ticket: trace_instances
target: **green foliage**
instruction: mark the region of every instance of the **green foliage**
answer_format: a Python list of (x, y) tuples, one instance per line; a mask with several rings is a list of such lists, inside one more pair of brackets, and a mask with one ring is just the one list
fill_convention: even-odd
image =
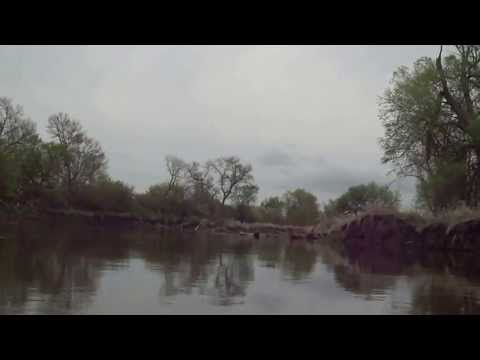
[(249, 223), (256, 222), (257, 220), (254, 208), (243, 204), (240, 204), (235, 207), (235, 216), (234, 214), (235, 219), (240, 221), (241, 222), (245, 222)]
[(38, 137), (29, 144), (24, 146), (21, 153), (16, 154), (15, 160), (18, 165), (17, 198), (23, 203), (31, 201), (40, 198), (47, 192), (60, 188), (60, 174), (62, 161), (65, 155), (65, 149), (61, 145), (50, 143), (44, 143)]
[(380, 117), (386, 132), (380, 141), (384, 153), (382, 161), (391, 164), (399, 176), (412, 176), (418, 180), (417, 204), (434, 211), (453, 206), (461, 201), (470, 206), (477, 206), (480, 199), (480, 109), (480, 84), (479, 80), (480, 68), (480, 45), (455, 45), (456, 52), (442, 59), (441, 53), (436, 61), (430, 58), (422, 58), (416, 61), (411, 69), (403, 66), (395, 72), (390, 86), (382, 97), (380, 107)]
[(26, 117), (21, 106), (18, 105), (14, 106), (11, 99), (3, 97), (0, 97), (0, 152), (6, 154), (11, 154), (17, 152), (22, 146), (31, 142), (36, 136), (36, 126), (30, 119)]
[(7, 154), (0, 152), (0, 200), (6, 201), (10, 201), (14, 198), (16, 187), (17, 182), (17, 178), (16, 174), (17, 168), (15, 163)]
[(240, 205), (249, 207), (249, 206), (253, 205), (256, 201), (259, 188), (256, 184), (246, 184), (244, 185), (238, 186), (232, 197), (233, 199), (233, 203), (238, 206)]
[(303, 189), (295, 189), (297, 190), (285, 192), (284, 199), (286, 214), (286, 221), (288, 224), (302, 226), (315, 224), (319, 220), (320, 214), (316, 197), (312, 194)]
[(78, 121), (71, 119), (69, 115), (64, 113), (60, 113), (49, 116), (47, 130), (57, 144), (61, 145), (65, 152), (62, 158), (62, 166), (60, 174), (63, 184), (69, 192), (73, 192), (85, 185), (93, 182), (100, 176), (104, 175), (107, 163), (105, 155), (99, 143), (95, 140), (87, 136), (81, 125)]
[(353, 213), (363, 210), (370, 204), (379, 204), (387, 208), (397, 209), (400, 204), (400, 197), (398, 193), (391, 190), (386, 186), (377, 185), (374, 181), (366, 185), (360, 185), (351, 187), (343, 194), (335, 200), (330, 200), (329, 204), (326, 205), (324, 210), (326, 215), (333, 216), (346, 213), (346, 212)]
[(458, 206), (462, 201), (462, 196), (458, 189), (465, 189), (465, 179), (463, 170), (464, 168), (462, 163), (446, 163), (446, 162), (439, 165), (435, 173), (430, 175), (424, 181), (417, 183), (417, 194), (416, 203), (419, 208), (426, 208), (433, 212), (436, 212)]
[(285, 221), (285, 203), (278, 197), (271, 197), (264, 199), (261, 204), (259, 209), (259, 216), (262, 222), (277, 224), (283, 224)]
[(114, 181), (107, 177), (104, 177), (93, 183), (82, 185), (70, 195), (70, 204), (74, 207), (80, 209), (95, 211), (124, 212), (131, 212), (134, 207), (134, 196), (132, 187), (120, 181)]
[(421, 58), (415, 62), (412, 70), (402, 67), (394, 73), (391, 87), (387, 89), (381, 101), (380, 116), (386, 133), (380, 142), (385, 154), (381, 160), (385, 163), (392, 163), (400, 176), (416, 176), (418, 172), (424, 170), (428, 165), (432, 155), (436, 150), (432, 138), (440, 132), (442, 127), (446, 126), (441, 118), (441, 100), (438, 77), (433, 60), (429, 58)]
[(181, 185), (171, 185), (167, 183), (162, 183), (160, 184), (153, 185), (143, 194), (137, 195), (137, 199), (140, 205), (151, 213), (157, 215), (165, 216), (170, 214), (176, 216), (188, 216), (191, 212), (191, 208), (185, 196), (185, 188)]
[(35, 124), (28, 118), (24, 114), (22, 107), (18, 105), (14, 106), (11, 100), (4, 97), (0, 97), (0, 194), (0, 198), (9, 201), (17, 200), (18, 189), (23, 186), (22, 175), (24, 168), (22, 161), (29, 152), (31, 148), (36, 146), (39, 141), (36, 131)]

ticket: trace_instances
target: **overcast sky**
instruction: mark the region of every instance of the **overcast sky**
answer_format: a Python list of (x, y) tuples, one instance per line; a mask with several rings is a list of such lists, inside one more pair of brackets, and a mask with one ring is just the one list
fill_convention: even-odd
[[(163, 158), (168, 154), (176, 155), (187, 161), (202, 161), (224, 155), (235, 155), (253, 165), (255, 178), (260, 188), (260, 197), (282, 194), (286, 190), (301, 187), (316, 194), (321, 203), (338, 196), (351, 186), (374, 180), (385, 184), (393, 177), (386, 177), (388, 168), (380, 164), (381, 152), (377, 139), (384, 133), (378, 117), (378, 98), (388, 85), (394, 70), (400, 65), (410, 65), (419, 57), (436, 55), (439, 46), (398, 46), (16, 46), (0, 46), (0, 96), (6, 96), (24, 107), (24, 112), (37, 123), (39, 133), (46, 139), (45, 128), (49, 114), (66, 112), (80, 121), (90, 136), (100, 141), (109, 158), (109, 172), (112, 177), (129, 183), (140, 191), (167, 178)], [(392, 187), (402, 192), (404, 201), (408, 203), (414, 191), (413, 183), (402, 181)]]

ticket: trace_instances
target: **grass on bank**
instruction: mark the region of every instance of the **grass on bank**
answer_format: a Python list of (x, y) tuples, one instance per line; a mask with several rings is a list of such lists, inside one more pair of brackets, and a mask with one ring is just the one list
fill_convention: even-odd
[(319, 223), (316, 228), (323, 232), (324, 231), (328, 233), (339, 229), (344, 225), (368, 215), (393, 215), (416, 227), (418, 231), (429, 225), (437, 223), (442, 223), (450, 228), (457, 224), (471, 220), (480, 219), (480, 208), (471, 208), (462, 204), (453, 208), (447, 209), (434, 213), (424, 210), (401, 210), (377, 204), (369, 204), (363, 211), (360, 211), (356, 214), (344, 214), (323, 218)]

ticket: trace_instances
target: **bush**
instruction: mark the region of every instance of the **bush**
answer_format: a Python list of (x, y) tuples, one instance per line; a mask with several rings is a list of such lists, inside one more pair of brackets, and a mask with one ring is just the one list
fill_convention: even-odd
[(176, 185), (169, 188), (168, 184), (158, 184), (150, 187), (145, 193), (136, 195), (138, 203), (144, 210), (153, 215), (160, 215), (163, 217), (169, 216), (182, 218), (190, 216), (196, 213), (193, 206), (192, 202), (186, 199), (184, 186)]
[(287, 191), (283, 197), (286, 211), (286, 223), (290, 225), (304, 226), (316, 224), (321, 216), (318, 206), (316, 197), (314, 195), (303, 189), (297, 189), (293, 191)]
[(104, 179), (93, 184), (83, 185), (73, 192), (70, 196), (69, 202), (71, 207), (85, 210), (98, 211), (127, 212), (131, 212), (134, 207), (134, 201), (133, 188), (120, 181), (113, 181), (109, 179)]
[(14, 161), (8, 157), (4, 153), (0, 152), (0, 200), (9, 201), (13, 200), (15, 196), (15, 192), (17, 184), (18, 178), (17, 174), (18, 170)]
[(343, 194), (335, 200), (331, 200), (324, 208), (325, 213), (329, 216), (334, 216), (349, 213), (356, 213), (360, 211), (366, 211), (369, 207), (372, 208), (374, 207), (386, 209), (398, 209), (400, 202), (400, 197), (398, 192), (394, 192), (386, 186), (377, 185), (374, 181), (366, 185), (360, 185), (351, 187)]

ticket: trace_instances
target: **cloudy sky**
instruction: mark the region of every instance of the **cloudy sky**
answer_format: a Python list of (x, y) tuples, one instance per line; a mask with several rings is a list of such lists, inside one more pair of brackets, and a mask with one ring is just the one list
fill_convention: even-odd
[[(383, 131), (378, 115), (378, 98), (387, 86), (394, 70), (400, 65), (410, 65), (420, 56), (435, 56), (439, 46), (216, 46), (0, 46), (0, 96), (6, 96), (24, 107), (25, 113), (37, 122), (40, 134), (46, 138), (45, 128), (49, 114), (65, 111), (81, 122), (89, 135), (100, 141), (109, 159), (110, 176), (132, 184), (139, 191), (166, 178), (164, 156), (172, 153), (188, 161), (202, 161), (224, 155), (236, 155), (253, 165), (255, 178), (260, 187), (260, 198), (281, 193), (289, 189), (302, 187), (316, 194), (321, 203), (339, 195), (351, 186), (373, 180), (384, 184), (394, 178), (385, 176), (389, 169), (380, 164), (381, 152), (377, 142)], [(409, 181), (400, 181), (391, 186), (402, 192), (406, 204), (415, 189)]]

